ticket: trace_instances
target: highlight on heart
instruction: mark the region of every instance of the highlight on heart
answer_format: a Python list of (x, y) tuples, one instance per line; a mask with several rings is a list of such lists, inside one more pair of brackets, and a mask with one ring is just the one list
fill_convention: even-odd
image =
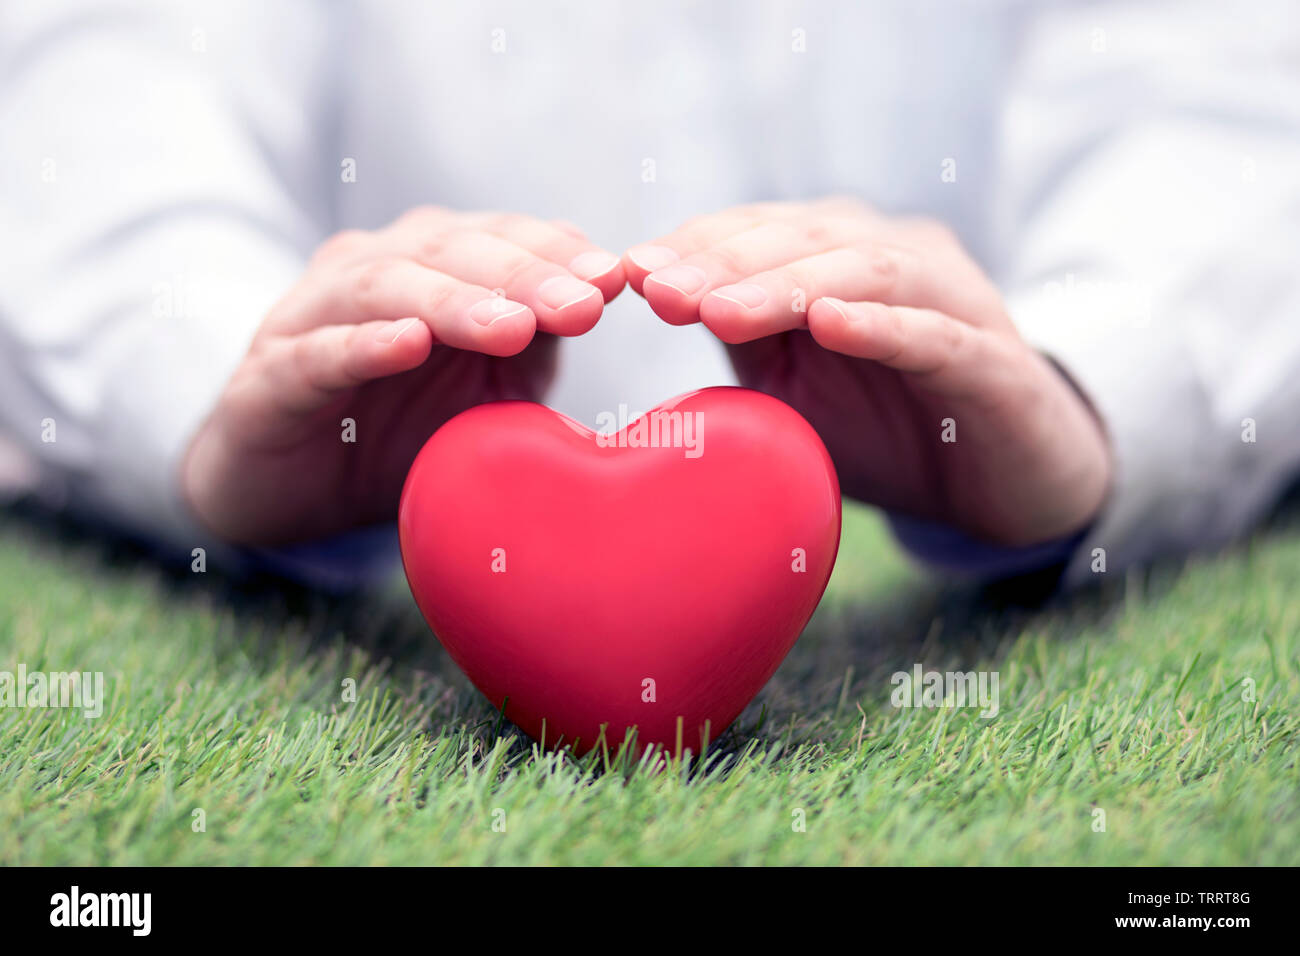
[(678, 410), (669, 406), (661, 406), (641, 415), (630, 415), (626, 404), (619, 404), (617, 412), (603, 411), (596, 415), (597, 445), (601, 447), (640, 448), (681, 448), (686, 458), (697, 458), (704, 454), (704, 413)]

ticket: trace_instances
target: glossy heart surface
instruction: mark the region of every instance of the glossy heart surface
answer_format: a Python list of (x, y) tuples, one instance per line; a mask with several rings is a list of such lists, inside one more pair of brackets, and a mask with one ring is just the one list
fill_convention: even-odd
[(613, 751), (633, 726), (638, 744), (699, 753), (732, 722), (774, 673), (811, 617), (829, 580), (839, 544), (842, 504), (833, 464), (819, 436), (797, 412), (771, 396), (740, 388), (708, 388), (672, 399), (614, 433), (597, 433), (540, 404), (512, 401), (477, 406), (446, 422), (421, 449), (407, 477), (400, 504), (399, 527), (405, 573), (419, 608), (441, 642), (478, 689), (515, 724), (545, 745), (567, 743), (584, 753), (603, 737)]

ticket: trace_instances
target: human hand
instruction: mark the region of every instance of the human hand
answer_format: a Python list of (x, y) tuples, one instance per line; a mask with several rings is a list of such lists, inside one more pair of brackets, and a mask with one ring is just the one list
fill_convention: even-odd
[[(199, 520), (222, 538), (240, 544), (271, 545), (312, 539), (394, 517), (404, 477), (416, 453), (432, 432), (458, 412), (487, 400), (538, 397), (554, 371), (555, 338), (588, 332), (625, 283), (618, 258), (595, 247), (572, 226), (519, 215), (467, 213), (422, 206), (376, 232), (341, 232), (321, 246), (298, 283), (266, 316), (242, 362), (188, 448), (180, 475), (183, 497)], [(344, 441), (343, 419), (355, 421), (355, 442)]]
[(804, 414), (826, 442), (846, 494), (889, 509), (949, 524), (990, 542), (1013, 546), (1049, 541), (1085, 527), (1098, 512), (1110, 484), (1111, 457), (1104, 429), (1091, 408), (1055, 366), (1020, 339), (997, 290), (948, 229), (928, 220), (887, 218), (856, 201), (836, 198), (809, 203), (762, 203), (695, 218), (668, 235), (627, 251), (622, 259), (628, 282), (663, 320), (676, 326), (701, 321), (727, 345), (741, 383), (777, 396)]

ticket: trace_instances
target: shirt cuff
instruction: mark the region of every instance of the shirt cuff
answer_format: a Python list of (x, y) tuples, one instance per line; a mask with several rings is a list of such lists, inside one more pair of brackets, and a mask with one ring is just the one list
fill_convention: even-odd
[(951, 526), (896, 513), (887, 513), (886, 518), (897, 540), (914, 556), (928, 564), (962, 576), (989, 580), (1012, 577), (1067, 565), (1087, 535), (1087, 529), (1056, 540), (1023, 547), (1003, 546), (976, 539)]

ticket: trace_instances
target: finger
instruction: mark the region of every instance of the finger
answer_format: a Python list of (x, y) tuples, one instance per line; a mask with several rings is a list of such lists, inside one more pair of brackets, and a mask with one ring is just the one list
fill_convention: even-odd
[(872, 258), (851, 247), (841, 247), (803, 258), (794, 259), (771, 269), (753, 272), (737, 283), (715, 287), (700, 299), (698, 310), (701, 321), (723, 341), (734, 344), (806, 326), (808, 304), (820, 297), (829, 296), (857, 301), (870, 300), (891, 301), (906, 255), (889, 253)]
[(302, 331), (326, 325), (345, 325), (377, 320), (394, 321), (414, 316), (423, 320), (439, 344), (500, 356), (517, 354), (529, 343), (536, 329), (535, 317), (525, 304), (498, 296), (489, 288), (470, 284), (406, 259), (378, 259), (339, 272), (331, 281), (311, 284), (290, 301), (288, 318), (273, 329), (277, 333)]
[(833, 249), (749, 276), (735, 285), (714, 288), (699, 304), (700, 319), (725, 341), (738, 342), (805, 325), (807, 304), (826, 296), (851, 301), (872, 301), (890, 305), (932, 309), (961, 317), (1000, 314), (995, 292), (981, 276), (967, 276), (946, 268), (943, 261), (925, 259), (909, 250), (871, 242)]
[(730, 237), (753, 227), (764, 218), (776, 220), (795, 217), (799, 204), (766, 203), (743, 207), (736, 207), (720, 212), (691, 219), (672, 232), (652, 242), (635, 246), (625, 251), (622, 262), (628, 284), (639, 294), (644, 294), (643, 283), (649, 274), (702, 251)]
[[(463, 275), (458, 270), (463, 256), (451, 255), (477, 231), (498, 238), (518, 248), (498, 245), (501, 255), (516, 255), (521, 248), (567, 271), (572, 276), (600, 290), (603, 303), (614, 299), (626, 283), (619, 258), (591, 243), (577, 226), (562, 219), (546, 223), (532, 216), (493, 212), (458, 212), (434, 206), (419, 206), (406, 212), (383, 232), (386, 247), (395, 255), (411, 255), (418, 261), (469, 281), (487, 285), (486, 271)], [(602, 311), (585, 302), (579, 308), (572, 303), (590, 295), (590, 290), (573, 283), (553, 282), (537, 301), (527, 299), (544, 330), (572, 336), (589, 330)], [(510, 298), (518, 291), (494, 277), (494, 287)], [(536, 285), (556, 277), (563, 279), (564, 273), (551, 269)], [(552, 311), (563, 312), (560, 316), (550, 315)]]
[(823, 297), (813, 302), (807, 314), (808, 329), (815, 340), (826, 349), (858, 358), (868, 359), (922, 380), (924, 386), (936, 392), (953, 395), (987, 389), (986, 377), (1006, 367), (1006, 363), (993, 361), (994, 337), (987, 332), (934, 310), (886, 305), (876, 302), (847, 302), (833, 297)]
[(332, 235), (317, 248), (312, 256), (312, 264), (328, 263), (336, 268), (350, 262), (364, 261), (375, 257), (383, 252), (383, 243), (380, 234), (356, 229), (347, 229)]
[(600, 288), (577, 278), (562, 266), (547, 260), (508, 240), (479, 230), (470, 229), (437, 233), (417, 243), (413, 253), (417, 262), (471, 284), (501, 291), (506, 299), (522, 303), (531, 309), (540, 330), (564, 336), (580, 335), (595, 325), (603, 310), (604, 298)]
[(701, 320), (700, 305), (712, 290), (739, 283), (748, 277), (839, 246), (850, 240), (852, 230), (840, 219), (802, 217), (790, 220), (766, 221), (736, 234), (665, 267), (654, 270), (644, 278), (642, 293), (653, 310), (669, 324), (682, 325)]
[(576, 238), (585, 240), (587, 237), (585, 233), (577, 224), (565, 219), (551, 219), (550, 224), (568, 233)]
[(524, 215), (490, 213), (465, 216), (468, 223), (490, 234), (501, 238), (565, 269), (577, 278), (599, 288), (605, 302), (612, 300), (622, 289), (625, 283), (622, 265), (618, 257), (588, 241), (577, 227), (567, 223), (560, 225), (560, 221), (549, 223)]
[(277, 337), (262, 349), (258, 379), (280, 409), (297, 414), (309, 413), (325, 406), (341, 392), (371, 381), (408, 371), (422, 364), (429, 355), (433, 342), (431, 331), (418, 317), (394, 322), (379, 320), (352, 325), (323, 326), (295, 335)]
[(862, 226), (880, 227), (886, 220), (860, 200), (850, 196), (830, 196), (810, 202), (798, 201), (774, 201), (751, 203), (689, 220), (673, 232), (652, 242), (632, 247), (622, 257), (628, 284), (639, 294), (644, 294), (643, 284), (648, 274), (664, 268), (765, 223), (804, 224), (810, 233), (827, 230), (827, 226), (840, 225), (846, 220), (853, 220), (860, 230)]

